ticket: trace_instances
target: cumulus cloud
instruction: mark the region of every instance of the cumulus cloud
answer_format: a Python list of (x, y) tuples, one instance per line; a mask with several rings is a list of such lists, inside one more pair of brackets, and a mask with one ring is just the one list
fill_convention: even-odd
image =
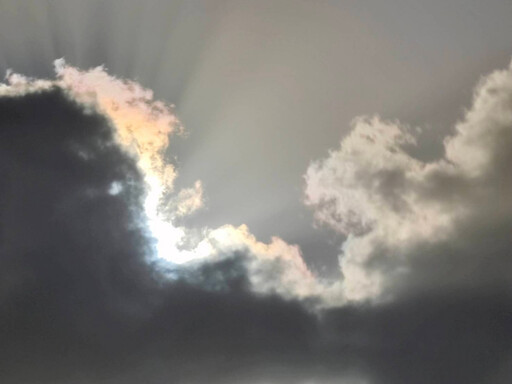
[[(153, 99), (153, 93), (132, 81), (118, 79), (106, 73), (104, 67), (98, 67), (88, 71), (82, 71), (67, 65), (62, 59), (55, 62), (58, 83), (73, 99), (84, 105), (89, 106), (108, 117), (111, 121), (120, 145), (133, 155), (146, 181), (147, 188), (145, 206), (150, 228), (156, 236), (160, 256), (179, 263), (197, 259), (217, 257), (236, 250), (248, 251), (254, 259), (249, 269), (260, 277), (251, 279), (255, 290), (266, 291), (265, 287), (272, 287), (272, 292), (293, 294), (303, 296), (317, 294), (318, 288), (313, 275), (308, 271), (297, 247), (288, 245), (282, 239), (274, 238), (269, 246), (256, 241), (245, 226), (237, 228), (227, 226), (217, 229), (203, 229), (200, 234), (175, 224), (176, 219), (192, 213), (203, 206), (203, 193), (201, 181), (197, 181), (192, 188), (186, 188), (172, 195), (174, 178), (178, 175), (174, 168), (164, 159), (164, 152), (169, 143), (169, 135), (181, 129), (179, 122), (172, 111), (172, 106)], [(267, 283), (263, 282), (262, 266), (269, 260), (283, 264), (280, 268), (265, 276)], [(198, 246), (187, 249), (186, 245), (195, 242)]]
[[(0, 381), (5, 383), (46, 384), (275, 383), (440, 384), (503, 384), (512, 380), (512, 301), (508, 282), (511, 217), (507, 174), (509, 146), (504, 81), (510, 78), (509, 70), (495, 73), (484, 81), (475, 96), (489, 98), (473, 120), (470, 109), (457, 134), (447, 141), (447, 156), (431, 165), (411, 158), (403, 147), (414, 143), (412, 132), (399, 124), (370, 119), (357, 121), (360, 127), (346, 143), (343, 156), (348, 168), (326, 167), (327, 159), (309, 170), (318, 203), (318, 219), (353, 237), (345, 248), (364, 256), (354, 268), (364, 278), (380, 276), (383, 289), (389, 287), (389, 274), (402, 276), (394, 289), (402, 294), (387, 302), (352, 302), (333, 307), (337, 286), (326, 288), (308, 269), (298, 248), (276, 237), (267, 244), (257, 240), (246, 226), (191, 230), (166, 219), (164, 205), (176, 199), (192, 213), (202, 192), (200, 183), (180, 194), (166, 184), (160, 161), (139, 152), (162, 154), (161, 144), (138, 146), (138, 132), (123, 142), (109, 113), (100, 107), (93, 88), (73, 96), (74, 80), (65, 86), (62, 76), (52, 81), (30, 79), (10, 73), (12, 83), (0, 87), (0, 338)], [(203, 257), (182, 265), (154, 258), (154, 237), (161, 235), (181, 252), (200, 252)], [(492, 124), (493, 139), (482, 132), (489, 151), (461, 165), (463, 151), (480, 140), (469, 122)], [(335, 180), (345, 180), (344, 190), (359, 192), (348, 196), (349, 207), (332, 198), (339, 186)], [(96, 69), (104, 81), (121, 82), (122, 92), (129, 91), (128, 82), (103, 77), (104, 69)], [(150, 227), (151, 211), (169, 227)], [(151, 97), (127, 102), (127, 108), (140, 103), (151, 109)], [(315, 306), (310, 295), (323, 297), (331, 306)], [(345, 299), (350, 297), (346, 279), (342, 284)], [(141, 112), (140, 121), (151, 118)], [(488, 88), (498, 78), (496, 89)], [(379, 221), (385, 215), (387, 228)]]
[[(174, 263), (181, 264), (195, 260), (209, 260), (223, 257), (229, 252), (239, 251), (248, 252), (255, 260), (248, 262), (255, 274), (253, 281), (255, 290), (260, 291), (284, 293), (304, 297), (318, 294), (320, 286), (303, 261), (297, 247), (286, 244), (283, 240), (276, 238), (268, 245), (257, 242), (246, 226), (235, 228), (228, 225), (217, 229), (202, 228), (198, 229), (183, 227), (177, 223), (180, 218), (193, 213), (204, 206), (203, 189), (199, 180), (190, 188), (174, 191), (174, 181), (178, 174), (176, 170), (165, 158), (164, 154), (172, 135), (184, 131), (173, 111), (173, 106), (154, 99), (152, 91), (144, 88), (136, 82), (117, 78), (109, 74), (103, 66), (84, 71), (66, 64), (63, 59), (55, 60), (56, 81), (32, 79), (9, 71), (6, 82), (0, 90), (4, 96), (20, 96), (47, 91), (53, 88), (62, 90), (69, 99), (77, 103), (87, 112), (103, 115), (111, 125), (115, 141), (136, 163), (145, 182), (144, 219), (153, 237), (157, 256)], [(262, 270), (270, 270), (263, 264), (281, 265), (265, 275), (268, 280), (264, 285)], [(114, 182), (110, 189), (111, 193), (121, 191), (122, 185)], [(77, 148), (78, 153), (86, 159), (89, 155), (85, 149)]]
[(326, 286), (322, 285), (311, 272), (303, 260), (301, 252), (298, 246), (289, 244), (277, 237), (272, 237), (271, 242), (268, 244), (258, 241), (245, 225), (234, 227), (229, 224), (212, 231), (209, 235), (208, 241), (216, 255), (228, 254), (243, 251), (255, 256), (249, 260), (247, 265), (251, 286), (255, 292), (264, 293), (277, 293), (286, 298), (306, 298), (312, 296), (321, 297)]
[[(92, 111), (86, 111), (59, 86), (21, 95), (0, 97), (0, 248), (0, 336), (2, 343), (0, 354), (0, 378), (1, 382), (50, 383), (227, 382), (236, 380), (236, 374), (252, 371), (259, 379), (268, 376), (265, 371), (277, 358), (276, 369), (294, 365), (292, 353), (302, 360), (307, 354), (310, 334), (314, 328), (314, 317), (297, 302), (283, 300), (273, 295), (254, 295), (248, 265), (255, 256), (234, 246), (230, 254), (183, 271), (172, 279), (152, 258), (151, 235), (144, 224), (146, 191), (145, 177), (135, 158), (120, 147), (108, 116)], [(262, 255), (273, 252), (254, 240)], [(245, 230), (240, 230), (247, 237), (252, 236)]]
[(386, 296), (405, 280), (410, 285), (424, 284), (424, 288), (431, 289), (434, 281), (438, 284), (464, 287), (468, 284), (484, 284), (504, 283), (507, 279), (509, 263), (505, 244), (509, 245), (512, 204), (508, 197), (511, 191), (512, 141), (512, 67), (491, 74), (483, 78), (474, 93), (473, 105), (454, 129), (455, 133), (444, 140), (444, 157), (432, 162), (424, 162), (410, 155), (411, 146), (417, 145), (413, 129), (399, 122), (366, 117), (355, 119), (350, 134), (342, 140), (340, 148), (330, 152), (327, 158), (312, 163), (306, 174), (305, 202), (313, 208), (316, 220), (345, 235), (340, 262), (343, 278), (343, 293), (348, 299), (357, 300)]

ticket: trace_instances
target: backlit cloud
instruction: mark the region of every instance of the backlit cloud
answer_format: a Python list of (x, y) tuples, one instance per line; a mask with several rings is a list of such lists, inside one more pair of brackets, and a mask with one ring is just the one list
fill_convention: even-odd
[[(10, 72), (7, 77), (8, 84), (2, 86), (3, 95), (22, 95), (45, 91), (55, 87), (63, 90), (68, 97), (87, 111), (102, 114), (111, 124), (115, 138), (122, 149), (134, 159), (145, 181), (145, 195), (144, 202), (145, 220), (155, 242), (155, 249), (159, 257), (180, 265), (193, 260), (214, 260), (237, 251), (249, 252), (253, 260), (248, 263), (253, 289), (259, 292), (273, 292), (283, 294), (288, 297), (319, 295), (322, 286), (308, 269), (297, 247), (287, 244), (276, 236), (269, 245), (258, 242), (245, 226), (235, 227), (227, 225), (217, 229), (191, 229), (176, 224), (179, 218), (193, 213), (204, 205), (202, 184), (199, 180), (191, 187), (174, 192), (174, 182), (178, 171), (164, 158), (165, 151), (173, 134), (184, 132), (170, 105), (154, 99), (152, 91), (144, 88), (134, 81), (119, 79), (107, 73), (103, 66), (84, 71), (68, 65), (61, 59), (55, 61), (56, 81), (32, 79)], [(110, 191), (118, 192), (122, 186), (118, 183), (112, 186)], [(85, 157), (86, 152), (78, 150)]]
[[(58, 70), (75, 74), (51, 80), (37, 80), (9, 73), (8, 83), (0, 87), (0, 348), (0, 382), (5, 383), (43, 384), (278, 383), (436, 384), (499, 384), (511, 382), (512, 345), (510, 279), (511, 262), (509, 258), (512, 208), (507, 198), (510, 191), (510, 71), (497, 72), (486, 79), (476, 93), (476, 102), (454, 136), (447, 140), (445, 158), (433, 163), (424, 163), (406, 154), (415, 137), (404, 125), (372, 119), (358, 119), (354, 132), (328, 159), (312, 166), (307, 176), (309, 203), (318, 209), (316, 218), (349, 235), (341, 261), (344, 278), (339, 284), (325, 285), (307, 268), (300, 249), (275, 236), (266, 244), (252, 235), (246, 226), (225, 225), (218, 228), (186, 228), (176, 223), (201, 207), (203, 189), (199, 182), (178, 192), (171, 184), (176, 174), (162, 155), (167, 143), (159, 129), (133, 133), (121, 110), (134, 117), (138, 131), (155, 121), (178, 124), (167, 107), (151, 117), (152, 96), (134, 84), (111, 77), (101, 68), (83, 72), (58, 62)], [(354, 301), (387, 293), (395, 293), (393, 300), (374, 302)], [(103, 109), (99, 95), (111, 83), (113, 95)], [(177, 126), (166, 129), (168, 134), (179, 131)], [(466, 161), (464, 153), (479, 153)]]
[[(512, 67), (491, 74), (483, 79), (475, 90), (473, 104), (464, 117), (455, 127), (455, 133), (444, 140), (445, 154), (438, 161), (424, 162), (410, 155), (411, 146), (416, 145), (414, 130), (396, 121), (382, 121), (379, 117), (354, 119), (352, 133), (341, 141), (340, 149), (330, 151), (328, 158), (311, 163), (306, 175), (305, 202), (313, 208), (316, 220), (347, 236), (339, 259), (343, 277), (343, 293), (347, 298), (356, 300), (377, 297), (404, 280), (423, 280), (422, 274), (432, 273), (432, 264), (441, 270), (451, 269), (445, 281), (436, 284), (466, 284), (504, 282), (507, 273), (502, 269), (508, 257), (502, 246), (510, 237), (496, 228), (509, 228), (512, 206), (509, 197), (512, 179), (509, 171), (512, 164)], [(478, 247), (473, 242), (482, 241), (482, 235), (490, 239), (488, 228), (492, 228), (498, 238), (488, 243), (485, 251), (475, 252)], [(473, 252), (467, 244), (474, 244)]]

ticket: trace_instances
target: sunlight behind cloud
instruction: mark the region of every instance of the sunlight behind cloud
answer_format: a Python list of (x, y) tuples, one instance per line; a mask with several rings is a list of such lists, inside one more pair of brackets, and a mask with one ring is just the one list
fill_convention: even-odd
[[(190, 228), (177, 224), (177, 220), (200, 209), (204, 205), (202, 184), (199, 180), (191, 187), (175, 191), (174, 182), (178, 175), (176, 169), (163, 157), (171, 136), (184, 131), (172, 110), (173, 106), (154, 99), (153, 93), (136, 82), (117, 78), (108, 74), (103, 66), (83, 71), (66, 64), (62, 58), (55, 61), (56, 81), (32, 79), (10, 72), (7, 77), (8, 84), (0, 86), (1, 94), (14, 96), (43, 91), (56, 87), (63, 89), (69, 98), (83, 106), (86, 111), (100, 113), (110, 121), (118, 144), (134, 159), (144, 180), (144, 221), (154, 241), (155, 256), (176, 265), (184, 265), (194, 260), (204, 262), (215, 261), (241, 253), (248, 256), (245, 262), (252, 290), (261, 293), (274, 293), (291, 298), (315, 296), (323, 294), (326, 288), (307, 267), (298, 246), (288, 244), (278, 237), (273, 237), (269, 244), (259, 242), (244, 225), (239, 226), (225, 225), (218, 228)], [(124, 185), (114, 182), (106, 192), (115, 195), (122, 192)]]

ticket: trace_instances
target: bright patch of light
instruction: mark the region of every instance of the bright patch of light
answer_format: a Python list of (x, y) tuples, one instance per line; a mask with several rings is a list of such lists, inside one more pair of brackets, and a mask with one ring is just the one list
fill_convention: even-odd
[(212, 248), (207, 241), (201, 241), (195, 249), (185, 249), (181, 246), (188, 235), (183, 227), (177, 227), (169, 220), (167, 220), (158, 212), (159, 202), (164, 190), (160, 181), (157, 176), (146, 176), (146, 182), (148, 186), (148, 191), (145, 202), (144, 207), (148, 221), (148, 226), (156, 242), (156, 249), (158, 257), (162, 258), (176, 264), (183, 264), (199, 258), (204, 258), (208, 256), (212, 253)]

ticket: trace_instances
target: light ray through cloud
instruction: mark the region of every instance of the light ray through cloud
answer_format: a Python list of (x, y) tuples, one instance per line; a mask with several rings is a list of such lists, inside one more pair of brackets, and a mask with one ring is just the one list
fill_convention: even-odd
[[(84, 71), (67, 65), (63, 59), (55, 60), (55, 69), (57, 77), (56, 81), (32, 79), (10, 72), (7, 77), (8, 84), (1, 89), (4, 94), (24, 94), (46, 90), (56, 86), (62, 88), (71, 99), (79, 103), (87, 110), (99, 112), (109, 119), (119, 145), (134, 158), (144, 179), (145, 189), (144, 207), (146, 224), (155, 242), (154, 248), (157, 257), (177, 265), (184, 265), (192, 261), (213, 261), (239, 251), (248, 252), (251, 256), (247, 266), (253, 290), (259, 292), (274, 292), (287, 297), (302, 297), (317, 296), (325, 291), (325, 287), (308, 268), (298, 247), (287, 243), (278, 237), (273, 237), (269, 245), (258, 241), (244, 224), (240, 226), (225, 225), (218, 228), (189, 228), (176, 224), (177, 219), (195, 212), (203, 206), (203, 189), (199, 179), (192, 187), (175, 191), (174, 182), (178, 175), (176, 169), (165, 160), (164, 154), (172, 136), (183, 132), (183, 128), (173, 111), (173, 106), (153, 99), (153, 92), (133, 81), (120, 79), (108, 74), (103, 66)], [(122, 185), (111, 186), (110, 193), (116, 193), (122, 189)]]

